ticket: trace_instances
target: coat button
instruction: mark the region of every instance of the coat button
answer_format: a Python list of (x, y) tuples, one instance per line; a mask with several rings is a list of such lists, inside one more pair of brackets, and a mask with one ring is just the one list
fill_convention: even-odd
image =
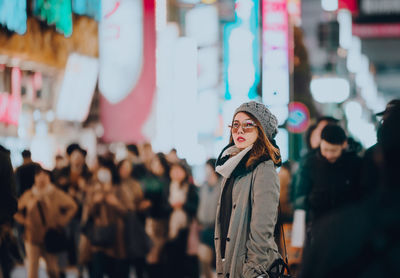
[(226, 237), (226, 241), (229, 242), (230, 240), (229, 236), (227, 239)]
[(234, 204), (233, 207), (234, 210), (236, 208), (236, 204)]
[(230, 274), (228, 272), (226, 275), (226, 278), (229, 278), (230, 276)]
[(215, 236), (215, 240), (218, 240), (220, 238), (216, 237)]

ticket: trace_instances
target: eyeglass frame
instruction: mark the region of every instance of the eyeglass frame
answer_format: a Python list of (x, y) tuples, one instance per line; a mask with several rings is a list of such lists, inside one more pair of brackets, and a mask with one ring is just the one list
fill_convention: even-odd
[[(231, 130), (232, 133), (236, 133), (239, 131), (240, 127), (241, 127), (244, 133), (249, 133), (253, 131), (253, 129), (257, 127), (258, 126), (254, 121), (250, 119), (247, 119), (242, 122), (242, 123), (238, 121), (236, 122), (240, 125), (235, 129), (238, 129), (234, 132), (233, 129), (234, 129), (233, 125), (234, 124), (233, 122), (230, 126), (229, 124), (228, 126)], [(243, 123), (247, 121), (251, 121), (252, 125), (251, 127), (243, 127)]]

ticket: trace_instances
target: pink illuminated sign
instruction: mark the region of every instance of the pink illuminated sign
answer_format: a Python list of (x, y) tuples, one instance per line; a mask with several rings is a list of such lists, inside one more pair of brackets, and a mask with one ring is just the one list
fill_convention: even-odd
[(289, 30), (289, 21), (286, 0), (263, 0), (262, 5), (262, 28), (263, 55), (262, 68), (262, 86), (263, 102), (278, 114), (277, 116), (280, 123), (284, 122), (287, 118), (288, 114), (287, 110), (287, 106), (289, 102), (289, 40), (288, 36)]
[(21, 108), (21, 100), (20, 96), (15, 96), (11, 95), (8, 93), (0, 93), (0, 122), (8, 124), (17, 125), (18, 125), (18, 119), (20, 114)]

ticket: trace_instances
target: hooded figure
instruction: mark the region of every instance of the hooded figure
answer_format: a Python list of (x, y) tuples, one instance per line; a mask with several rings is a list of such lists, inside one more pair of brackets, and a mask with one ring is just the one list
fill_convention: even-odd
[(274, 137), (276, 136), (278, 123), (276, 118), (263, 104), (253, 101), (243, 104), (236, 109), (232, 123), (231, 130), (230, 143), (223, 150), (216, 163), (216, 171), (223, 176), (221, 188), (221, 195), (217, 209), (215, 232), (216, 262), (217, 277), (237, 278), (241, 277), (254, 278), (265, 274), (274, 261), (281, 257), (274, 239), (274, 232), (277, 216), (280, 188), (276, 167), (281, 164), (279, 148), (275, 144)]

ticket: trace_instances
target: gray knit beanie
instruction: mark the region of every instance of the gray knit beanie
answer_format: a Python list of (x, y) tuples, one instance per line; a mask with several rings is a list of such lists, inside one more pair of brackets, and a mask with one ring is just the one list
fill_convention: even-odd
[(265, 133), (270, 140), (275, 138), (278, 131), (277, 126), (278, 128), (278, 123), (277, 119), (264, 104), (253, 101), (249, 101), (251, 102), (244, 103), (238, 107), (235, 111), (234, 116), (240, 112), (246, 112), (250, 114), (256, 118), (260, 122)]

